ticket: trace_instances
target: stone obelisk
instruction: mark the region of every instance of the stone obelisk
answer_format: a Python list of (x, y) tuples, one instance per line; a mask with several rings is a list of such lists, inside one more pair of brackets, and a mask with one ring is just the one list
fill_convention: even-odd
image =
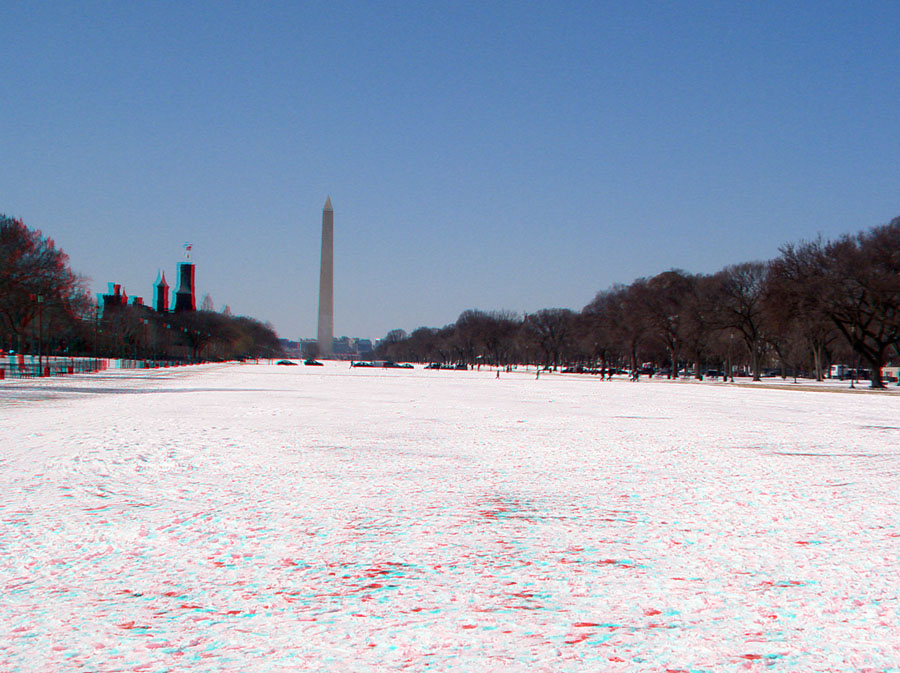
[(320, 271), (318, 326), (318, 352), (321, 357), (329, 357), (332, 353), (333, 339), (333, 211), (330, 196), (328, 197), (323, 209)]

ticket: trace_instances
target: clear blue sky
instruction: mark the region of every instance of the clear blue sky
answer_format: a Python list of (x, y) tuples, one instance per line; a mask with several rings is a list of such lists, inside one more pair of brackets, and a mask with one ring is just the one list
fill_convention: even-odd
[(335, 210), (335, 333), (376, 338), (397, 327), (442, 326), (468, 308), (532, 311), (547, 307), (582, 308), (600, 288), (674, 268), (710, 273), (730, 263), (773, 257), (784, 242), (858, 231), (900, 216), (900, 2), (589, 2), (358, 2), (89, 2), (3, 3), (0, 9), (3, 104), (0, 108), (0, 210), (53, 237), (98, 292), (111, 280), (148, 301), (159, 269), (173, 282), (184, 242), (193, 243), (198, 297), (208, 292), (217, 306), (270, 321), (283, 337), (315, 336), (321, 207), (329, 194)]

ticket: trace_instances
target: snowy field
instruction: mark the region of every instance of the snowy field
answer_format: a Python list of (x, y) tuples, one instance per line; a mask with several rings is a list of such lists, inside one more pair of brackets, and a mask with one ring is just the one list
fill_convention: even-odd
[(0, 671), (786, 671), (900, 671), (900, 423), (897, 394), (814, 392), (708, 383), (600, 381), (591, 377), (480, 372), (350, 370), (345, 363), (316, 368), (245, 364), (98, 374), (0, 384)]

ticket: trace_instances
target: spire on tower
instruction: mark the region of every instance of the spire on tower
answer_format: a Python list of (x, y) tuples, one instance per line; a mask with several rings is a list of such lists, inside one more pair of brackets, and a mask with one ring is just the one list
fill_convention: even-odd
[(169, 306), (168, 297), (168, 291), (169, 287), (166, 281), (164, 271), (159, 271), (157, 280), (155, 284), (154, 307), (156, 311), (164, 313), (168, 311)]

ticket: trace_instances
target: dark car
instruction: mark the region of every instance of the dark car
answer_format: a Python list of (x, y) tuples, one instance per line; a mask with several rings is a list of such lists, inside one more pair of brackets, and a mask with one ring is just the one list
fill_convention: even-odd
[(276, 365), (287, 366), (298, 366), (297, 363), (289, 360), (279, 360), (276, 364)]
[(397, 368), (410, 369), (414, 368), (412, 364), (406, 363), (401, 364), (391, 361), (385, 361), (382, 366), (385, 368)]
[(323, 363), (317, 361), (313, 359), (308, 359), (304, 360), (304, 365), (309, 366), (324, 366)]

